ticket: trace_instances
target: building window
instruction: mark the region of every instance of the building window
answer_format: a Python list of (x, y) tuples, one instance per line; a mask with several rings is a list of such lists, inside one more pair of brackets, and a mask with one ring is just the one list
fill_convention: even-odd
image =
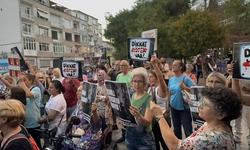
[(81, 30), (86, 31), (87, 31), (87, 26), (83, 24), (81, 24)]
[(67, 46), (66, 47), (66, 52), (68, 53), (72, 53), (72, 48)]
[(71, 33), (69, 33), (65, 32), (65, 40), (70, 41), (72, 41), (72, 37)]
[(93, 24), (96, 25), (97, 25), (97, 20), (95, 19), (93, 19)]
[(55, 25), (59, 25), (60, 24), (60, 20), (59, 17), (54, 15), (50, 15), (50, 18), (51, 24)]
[(98, 33), (96, 29), (93, 29), (94, 34), (97, 35), (98, 35)]
[(49, 44), (45, 43), (39, 43), (39, 50), (42, 51), (49, 51)]
[(53, 43), (53, 46), (54, 56), (59, 57), (63, 56), (64, 51), (64, 47), (62, 43)]
[(52, 39), (57, 40), (58, 40), (58, 36), (57, 31), (52, 31)]
[(31, 25), (27, 24), (22, 24), (22, 28), (23, 34), (27, 35), (31, 35), (32, 34)]
[(35, 39), (29, 38), (24, 38), (23, 41), (23, 49), (26, 50), (36, 50), (36, 44)]
[(44, 36), (48, 36), (48, 28), (40, 27), (39, 28), (39, 34)]
[(21, 15), (26, 17), (27, 18), (31, 18), (31, 12), (29, 7), (27, 6), (21, 6)]
[(73, 23), (73, 27), (74, 29), (78, 29), (78, 23)]
[(80, 19), (82, 20), (86, 20), (86, 16), (82, 14), (80, 14)]
[(44, 11), (37, 10), (37, 17), (42, 19), (48, 21), (48, 13), (46, 12), (42, 12)]
[(82, 35), (82, 41), (87, 42), (88, 42), (88, 37), (84, 35)]
[(71, 29), (72, 27), (72, 22), (68, 20), (64, 19), (63, 20), (63, 24), (65, 28)]

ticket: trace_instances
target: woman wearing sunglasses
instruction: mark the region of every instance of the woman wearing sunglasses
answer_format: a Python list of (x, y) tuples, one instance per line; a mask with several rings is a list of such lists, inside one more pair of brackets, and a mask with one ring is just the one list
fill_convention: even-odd
[(237, 94), (231, 89), (224, 87), (219, 87), (217, 86), (213, 88), (205, 88), (202, 92), (202, 96), (201, 103), (199, 106), (199, 116), (206, 121), (202, 127), (185, 139), (180, 140), (176, 137), (171, 129), (163, 118), (162, 112), (160, 107), (153, 102), (151, 102), (151, 110), (152, 114), (156, 117), (160, 126), (161, 132), (164, 140), (170, 150), (173, 149), (183, 150), (200, 149), (226, 150), (235, 150), (235, 144), (232, 132), (229, 127), (230, 121), (237, 118), (241, 115), (241, 111), (242, 107), (241, 101)]

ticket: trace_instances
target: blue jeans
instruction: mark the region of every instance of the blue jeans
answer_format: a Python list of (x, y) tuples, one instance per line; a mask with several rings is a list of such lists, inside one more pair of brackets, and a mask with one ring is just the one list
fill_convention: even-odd
[(190, 110), (191, 109), (177, 110), (172, 107), (171, 106), (171, 111), (173, 123), (174, 131), (175, 134), (178, 139), (182, 139), (182, 130), (181, 125), (183, 125), (184, 131), (187, 138), (189, 136), (193, 133), (192, 128), (192, 120)]
[(156, 150), (155, 146), (155, 142), (154, 135), (152, 131), (148, 133), (145, 128), (145, 127), (140, 126), (136, 127), (128, 127), (127, 125), (126, 130), (125, 141), (127, 149), (130, 150)]

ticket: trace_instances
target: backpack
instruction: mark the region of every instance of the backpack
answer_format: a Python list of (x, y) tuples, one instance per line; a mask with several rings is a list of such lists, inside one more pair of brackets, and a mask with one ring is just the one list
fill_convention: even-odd
[[(28, 137), (22, 133), (18, 133), (14, 135), (7, 141), (7, 142), (4, 147), (3, 150), (5, 150), (5, 149), (11, 141), (18, 139), (23, 139), (21, 138), (28, 140), (31, 145), (33, 149), (34, 150), (40, 150), (32, 136), (29, 134), (28, 135)], [(20, 125), (22, 129), (24, 129), (26, 132), (27, 134), (28, 132), (26, 128), (21, 125)]]

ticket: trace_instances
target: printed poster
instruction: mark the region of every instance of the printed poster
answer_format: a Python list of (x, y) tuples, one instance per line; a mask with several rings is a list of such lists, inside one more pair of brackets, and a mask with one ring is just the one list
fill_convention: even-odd
[(6, 94), (8, 90), (4, 83), (0, 80), (0, 96), (4, 96)]
[(133, 126), (133, 127), (137, 126), (137, 123), (133, 115), (130, 113), (129, 108), (131, 106), (129, 90), (128, 91), (127, 83), (125, 82), (106, 81), (105, 81), (106, 89), (106, 91), (109, 97), (113, 111), (117, 117), (123, 124), (125, 126)]
[(82, 95), (81, 99), (82, 103), (82, 107), (84, 114), (84, 118), (89, 122), (90, 122), (92, 111), (91, 112), (92, 103), (94, 103), (96, 98), (97, 90), (97, 84), (92, 83), (88, 82), (85, 82), (84, 80), (83, 84)]
[(191, 89), (190, 93), (190, 97), (192, 104), (191, 106), (190, 104), (190, 109), (192, 117), (193, 122), (195, 126), (195, 130), (196, 130), (203, 125), (205, 121), (201, 118), (199, 116), (199, 109), (198, 107), (202, 99), (202, 94), (201, 92), (203, 88), (206, 88), (203, 86), (192, 86)]
[(29, 69), (26, 63), (25, 62), (25, 61), (18, 48), (17, 47), (13, 47), (12, 49), (11, 47), (11, 54), (18, 55), (20, 66), (21, 73), (22, 72), (29, 70)]
[(154, 50), (155, 38), (128, 38), (127, 49), (128, 47), (128, 58), (133, 60), (140, 61), (150, 61), (151, 57), (154, 53)]
[(79, 63), (75, 61), (62, 61), (61, 69), (62, 73), (63, 76), (66, 77), (78, 78), (82, 75), (78, 74), (80, 73), (79, 70)]
[(19, 77), (21, 73), (20, 68), (19, 56), (15, 54), (8, 54), (8, 62), (9, 68), (8, 66), (9, 70), (9, 73), (11, 77)]
[(157, 29), (153, 29), (151, 30), (143, 31), (141, 37), (144, 38), (155, 38), (154, 50), (156, 51), (157, 49), (157, 41), (158, 37), (157, 39), (157, 33), (158, 33)]

